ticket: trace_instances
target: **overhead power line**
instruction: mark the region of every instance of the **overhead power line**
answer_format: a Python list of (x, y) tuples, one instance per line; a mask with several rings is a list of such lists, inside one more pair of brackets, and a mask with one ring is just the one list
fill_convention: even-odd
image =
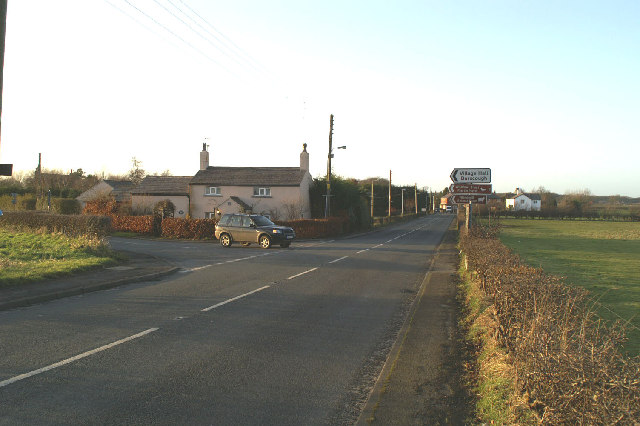
[(151, 21), (155, 24), (162, 28), (169, 33), (192, 49), (212, 62), (230, 74), (234, 75), (230, 70), (218, 61), (212, 58), (201, 50), (185, 39), (160, 22), (150, 15), (133, 4), (128, 0), (124, 0), (124, 2)]
[(182, 4), (201, 20), (208, 26), (212, 29), (222, 37), (228, 42), (249, 61), (259, 68), (263, 67), (256, 61), (246, 52), (225, 35), (188, 5), (184, 0), (179, 0)]
[[(193, 27), (176, 16), (176, 19), (178, 19), (191, 30), (217, 49), (226, 56), (230, 58), (240, 66), (249, 66), (254, 70), (259, 72), (259, 70), (254, 66), (252, 62), (246, 59), (231, 47), (229, 47), (228, 43), (208, 30), (199, 22), (177, 5), (171, 0), (166, 1), (183, 15), (215, 40), (218, 44), (214, 43), (209, 37), (205, 36)], [(200, 16), (187, 5), (184, 5), (197, 16)]]

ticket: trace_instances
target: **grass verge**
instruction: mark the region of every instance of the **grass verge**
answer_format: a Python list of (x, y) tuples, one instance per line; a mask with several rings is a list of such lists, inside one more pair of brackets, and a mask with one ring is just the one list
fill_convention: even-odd
[(483, 424), (537, 424), (536, 418), (524, 397), (518, 395), (516, 389), (516, 372), (508, 355), (500, 346), (496, 338), (498, 325), (493, 307), (486, 298), (470, 273), (462, 267), (459, 270), (460, 281), (458, 294), (463, 310), (460, 323), (461, 329), (465, 334), (465, 340), (472, 360), (467, 366), (467, 379), (468, 385), (476, 396), (474, 413), (477, 422)]
[(6, 229), (0, 229), (0, 286), (16, 285), (68, 274), (110, 264), (117, 263), (117, 256), (101, 240), (88, 237), (68, 237), (61, 234), (52, 234), (21, 231)]

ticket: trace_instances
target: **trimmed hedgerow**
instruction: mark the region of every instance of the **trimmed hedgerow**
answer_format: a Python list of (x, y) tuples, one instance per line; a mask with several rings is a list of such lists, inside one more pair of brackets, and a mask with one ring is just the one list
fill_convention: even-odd
[(193, 219), (171, 218), (166, 218), (162, 220), (161, 227), (161, 236), (168, 238), (193, 239), (210, 239), (215, 238), (215, 226), (217, 221), (213, 219)]
[(114, 216), (111, 216), (112, 231), (131, 232), (143, 234), (155, 235), (157, 226), (156, 223), (157, 219), (153, 216)]
[(625, 339), (624, 326), (620, 323), (607, 323), (596, 316), (592, 309), (593, 301), (586, 290), (565, 284), (562, 278), (547, 274), (541, 269), (526, 265), (496, 238), (496, 230), (476, 226), (473, 231), (461, 235), (460, 246), (465, 259), (465, 265), (489, 300), (497, 323), (495, 330), (499, 342), (509, 356), (515, 370), (516, 391), (527, 398), (531, 407), (538, 415), (540, 423), (551, 424), (633, 424), (640, 419), (640, 357), (626, 357), (620, 350)]

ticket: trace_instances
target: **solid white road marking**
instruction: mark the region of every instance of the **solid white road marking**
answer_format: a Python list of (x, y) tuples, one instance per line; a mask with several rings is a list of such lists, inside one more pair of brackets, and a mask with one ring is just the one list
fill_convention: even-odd
[(255, 293), (259, 292), (270, 287), (270, 285), (267, 285), (262, 287), (244, 294), (235, 297), (224, 301), (217, 304), (201, 310), (203, 312), (207, 312), (232, 302), (248, 296)]
[(316, 267), (295, 275), (291, 276), (286, 279), (291, 280), (298, 277), (314, 271), (318, 269), (317, 267)]
[(343, 256), (343, 257), (333, 260), (327, 263), (331, 264), (336, 263), (349, 257), (347, 256)]
[(42, 373), (65, 365), (105, 350), (141, 337), (158, 330), (158, 328), (152, 328), (142, 332), (117, 341), (92, 350), (83, 353), (48, 366), (26, 373), (14, 377), (0, 382), (0, 388), (16, 382)]

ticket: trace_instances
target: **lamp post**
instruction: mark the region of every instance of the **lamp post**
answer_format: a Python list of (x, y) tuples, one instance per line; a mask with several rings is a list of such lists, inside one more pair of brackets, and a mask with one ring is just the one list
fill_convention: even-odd
[[(330, 208), (331, 186), (331, 160), (334, 156), (332, 152), (333, 150), (332, 145), (333, 123), (333, 119), (334, 117), (332, 113), (330, 116), (330, 123), (329, 146), (328, 154), (327, 177), (327, 190), (325, 208), (325, 220), (330, 216)], [(346, 149), (346, 146), (340, 146), (336, 149)]]

